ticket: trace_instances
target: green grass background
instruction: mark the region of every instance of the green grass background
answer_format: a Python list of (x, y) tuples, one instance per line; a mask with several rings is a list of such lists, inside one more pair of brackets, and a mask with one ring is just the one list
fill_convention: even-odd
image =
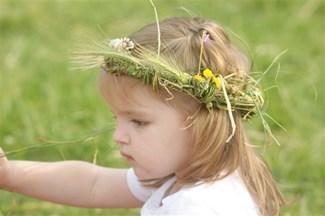
[[(77, 0), (63, 1), (37, 0), (0, 0), (0, 145), (6, 152), (38, 144), (45, 145), (37, 139), (41, 137), (52, 140), (75, 140), (91, 136), (96, 130), (109, 127), (111, 116), (98, 92), (96, 83), (97, 71), (74, 71), (70, 69), (69, 60), (71, 49), (78, 43), (101, 39), (108, 37), (112, 38), (125, 36), (146, 24), (154, 22), (154, 12), (149, 2), (144, 0), (95, 1)], [(324, 86), (325, 6), (323, 0), (230, 0), (226, 1), (218, 0), (159, 0), (155, 1), (161, 19), (172, 16), (189, 14), (182, 7), (194, 14), (214, 20), (237, 34), (247, 43), (249, 48), (243, 46), (254, 60), (254, 71), (263, 71), (282, 50), (288, 50), (266, 76), (263, 82), (264, 88), (275, 86), (266, 92), (267, 103), (265, 107), (268, 113), (286, 128), (285, 132), (271, 122), (271, 127), (282, 146), (275, 145), (264, 133), (260, 122), (256, 119), (246, 124), (253, 143), (261, 146), (260, 151), (268, 162), (286, 198), (290, 203), (288, 207), (282, 210), (282, 215), (324, 215), (325, 191), (324, 147), (325, 141)], [(126, 167), (125, 163), (118, 157), (110, 140), (111, 132), (107, 130), (89, 141), (21, 152), (10, 156), (10, 159), (19, 159), (47, 161), (78, 159), (92, 161), (97, 150), (97, 164), (115, 167)], [(134, 209), (128, 210), (79, 209), (36, 200), (16, 194), (0, 191), (0, 215), (120, 215), (138, 215), (139, 211)]]

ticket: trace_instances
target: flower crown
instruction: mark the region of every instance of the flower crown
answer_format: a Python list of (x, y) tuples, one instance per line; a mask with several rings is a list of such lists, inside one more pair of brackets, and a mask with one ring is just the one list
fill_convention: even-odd
[(237, 110), (239, 111), (243, 119), (248, 119), (254, 115), (263, 105), (264, 101), (260, 90), (257, 86), (258, 83), (251, 76), (240, 74), (235, 71), (226, 76), (219, 74), (214, 74), (208, 67), (197, 73), (192, 75), (181, 70), (175, 65), (171, 65), (158, 55), (147, 50), (134, 42), (128, 38), (121, 38), (119, 39), (107, 40), (102, 43), (96, 43), (92, 50), (76, 52), (74, 62), (81, 69), (88, 69), (99, 66), (108, 73), (120, 75), (127, 75), (142, 80), (146, 84), (152, 85), (154, 89), (158, 86), (165, 88), (172, 96), (171, 90), (181, 91), (191, 96), (204, 104), (208, 110), (215, 108), (227, 110), (233, 125), (233, 133), (235, 128), (232, 111)]

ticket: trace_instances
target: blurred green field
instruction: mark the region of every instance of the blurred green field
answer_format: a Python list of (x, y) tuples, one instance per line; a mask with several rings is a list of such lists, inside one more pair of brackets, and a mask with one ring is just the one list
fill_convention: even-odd
[[(0, 145), (6, 152), (38, 144), (45, 145), (39, 141), (39, 137), (52, 140), (71, 140), (82, 139), (93, 135), (97, 130), (110, 127), (111, 116), (100, 96), (96, 84), (97, 75), (96, 71), (83, 72), (71, 70), (69, 63), (71, 49), (80, 42), (125, 36), (146, 24), (154, 22), (154, 13), (149, 2), (144, 0), (95, 1), (77, 0), (66, 1), (34, 0), (0, 0)], [(240, 36), (248, 45), (247, 49), (254, 61), (254, 71), (263, 71), (282, 50), (288, 50), (266, 76), (263, 82), (264, 89), (271, 88), (266, 91), (267, 102), (266, 111), (287, 129), (285, 131), (270, 122), (272, 130), (281, 143), (281, 147), (275, 144), (265, 135), (260, 122), (256, 119), (246, 125), (253, 143), (261, 146), (260, 150), (268, 162), (289, 204), (280, 215), (293, 216), (325, 215), (325, 162), (325, 116), (324, 112), (325, 102), (324, 54), (325, 42), (325, 3), (321, 0), (245, 0), (241, 1), (203, 0), (161, 0), (156, 2), (160, 19), (177, 15), (187, 15), (191, 13), (214, 20)], [(67, 160), (76, 159), (93, 161), (97, 149), (97, 163), (104, 166), (125, 167), (125, 163), (118, 157), (110, 140), (110, 130), (106, 130), (89, 141), (19, 152), (9, 158), (44, 161)], [(123, 210), (80, 209), (43, 202), (22, 196), (0, 191), (0, 216), (77, 215), (140, 215), (137, 209)]]

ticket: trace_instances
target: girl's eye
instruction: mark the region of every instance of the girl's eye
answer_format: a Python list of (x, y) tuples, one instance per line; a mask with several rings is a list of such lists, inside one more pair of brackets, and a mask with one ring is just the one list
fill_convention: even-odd
[(141, 127), (145, 126), (149, 124), (150, 123), (146, 121), (136, 120), (138, 119), (133, 119), (130, 121), (136, 125), (136, 126)]

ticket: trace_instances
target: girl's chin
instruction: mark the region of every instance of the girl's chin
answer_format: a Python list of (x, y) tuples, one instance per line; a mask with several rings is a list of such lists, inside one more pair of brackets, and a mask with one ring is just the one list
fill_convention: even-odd
[(146, 172), (140, 169), (138, 169), (135, 167), (133, 167), (135, 174), (139, 180), (145, 181), (148, 180), (153, 180), (163, 178), (167, 176), (169, 175), (167, 174), (168, 175), (155, 174)]
[(133, 167), (135, 173), (139, 180), (148, 180), (158, 178), (156, 177), (155, 177), (152, 175), (140, 169), (138, 169), (135, 167)]

